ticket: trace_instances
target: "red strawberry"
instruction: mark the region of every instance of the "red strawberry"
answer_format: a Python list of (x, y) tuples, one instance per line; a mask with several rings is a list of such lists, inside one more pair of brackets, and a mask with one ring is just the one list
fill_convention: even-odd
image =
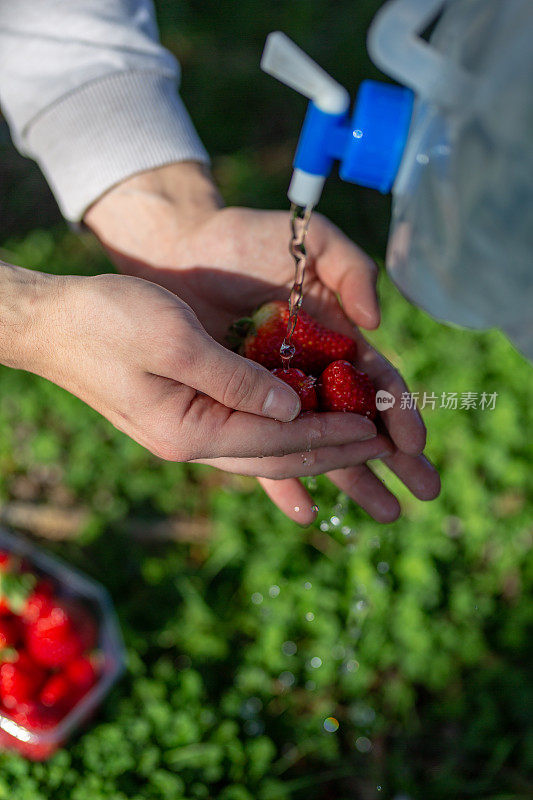
[(59, 635), (39, 632), (38, 627), (38, 622), (28, 630), (26, 642), (28, 651), (31, 655), (35, 662), (43, 666), (53, 668), (64, 665), (74, 658), (80, 655), (83, 651), (83, 642), (75, 631)]
[[(17, 724), (37, 734), (48, 731), (57, 725), (61, 715), (56, 710), (43, 707), (40, 703), (29, 701), (17, 707), (10, 715)], [(62, 743), (55, 739), (45, 739), (38, 741), (26, 741), (10, 737), (7, 745), (10, 749), (14, 749), (21, 755), (32, 760), (37, 761), (48, 759)]]
[(376, 412), (375, 401), (375, 389), (366, 373), (359, 371), (350, 362), (343, 360), (339, 360), (330, 364), (324, 371), (320, 377), (318, 387), (321, 411), (347, 411), (366, 416), (371, 419), (375, 417)]
[(97, 678), (97, 671), (92, 659), (87, 656), (83, 656), (70, 662), (65, 669), (65, 674), (68, 679), (77, 699), (81, 698), (96, 682)]
[(318, 399), (315, 388), (316, 380), (314, 377), (305, 375), (300, 369), (292, 368), (286, 369), (278, 368), (271, 370), (273, 374), (285, 382), (295, 390), (300, 398), (301, 404), (301, 411), (314, 411), (318, 410)]
[(62, 604), (68, 613), (71, 625), (81, 640), (83, 647), (83, 652), (91, 650), (96, 646), (98, 635), (98, 629), (96, 621), (92, 614), (85, 606), (74, 600), (65, 600)]
[(0, 651), (14, 646), (18, 643), (21, 633), (20, 623), (19, 618), (14, 615), (6, 615), (1, 617), (0, 618)]
[(64, 673), (60, 672), (52, 675), (46, 682), (43, 687), (39, 696), (39, 699), (43, 706), (50, 708), (64, 708), (72, 690), (71, 684), (67, 676)]
[(67, 612), (60, 605), (54, 605), (50, 612), (40, 617), (34, 622), (28, 625), (26, 629), (26, 644), (29, 655), (38, 663), (43, 666), (53, 668), (63, 665), (82, 654), (84, 647), (84, 643), (72, 624)]
[(36, 731), (48, 729), (56, 725), (59, 720), (59, 716), (54, 710), (48, 709), (35, 701), (29, 701), (20, 704), (16, 710), (11, 715), (17, 724)]
[[(280, 348), (286, 335), (289, 312), (287, 302), (273, 301), (262, 306), (248, 319), (238, 321), (232, 328), (230, 339), (235, 334), (241, 338), (240, 353), (270, 369), (280, 367)], [(357, 354), (356, 343), (348, 337), (330, 330), (319, 323), (301, 309), (291, 342), (295, 349), (295, 353), (291, 361), (291, 367), (300, 369), (307, 374), (318, 374), (331, 362), (340, 359), (354, 360)]]
[(92, 616), (80, 605), (74, 601), (56, 601), (50, 609), (40, 616), (37, 620), (26, 627), (26, 645), (29, 653), (37, 663), (50, 668), (61, 666), (78, 657), (86, 650), (94, 647), (97, 632), (96, 623)]
[(45, 672), (41, 667), (33, 663), (25, 653), (19, 653), (15, 661), (5, 661), (0, 667), (0, 696), (5, 707), (9, 709), (14, 709), (21, 703), (33, 700), (36, 696), (45, 678)]
[(50, 581), (43, 579), (38, 582), (33, 591), (28, 597), (22, 611), (22, 615), (24, 622), (29, 623), (35, 622), (38, 618), (50, 612), (54, 604), (53, 594), (54, 592), (54, 586)]

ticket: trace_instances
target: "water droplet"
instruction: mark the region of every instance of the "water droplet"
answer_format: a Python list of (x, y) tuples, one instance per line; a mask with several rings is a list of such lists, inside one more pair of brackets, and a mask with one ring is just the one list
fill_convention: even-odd
[(311, 511), (315, 514), (318, 513), (319, 509), (319, 506), (315, 504), (314, 503), (311, 507)]
[(326, 731), (331, 733), (335, 733), (339, 728), (339, 724), (338, 720), (334, 717), (329, 717), (324, 720), (323, 726)]
[(321, 531), (326, 532), (330, 530), (330, 526), (327, 521), (322, 521), (319, 526)]
[(377, 565), (377, 571), (381, 574), (386, 574), (389, 570), (389, 565), (388, 563), (384, 561), (380, 561)]
[(295, 352), (295, 347), (292, 345), (283, 342), (280, 348), (280, 354), (287, 357), (291, 358), (294, 356)]
[(312, 491), (316, 490), (317, 486), (317, 481), (315, 477), (314, 476), (310, 476), (307, 480), (307, 488), (311, 491)]
[(288, 688), (292, 686), (295, 682), (295, 677), (293, 673), (289, 671), (284, 671), (279, 675), (279, 679), (280, 683), (285, 687), (283, 688)]
[(353, 532), (351, 527), (346, 525), (341, 527), (341, 532), (344, 536), (348, 536)]
[(336, 526), (340, 525), (341, 520), (340, 519), (338, 516), (335, 515), (330, 518), (330, 522), (332, 526), (336, 527)]
[(240, 715), (244, 718), (248, 719), (259, 713), (263, 706), (262, 701), (257, 697), (249, 697), (242, 705), (240, 711)]
[(344, 667), (345, 671), (349, 672), (353, 672), (357, 670), (359, 666), (359, 663), (354, 659), (349, 659), (344, 665)]
[(290, 363), (295, 353), (295, 347), (284, 340), (280, 348), (280, 355), (282, 363), (284, 369), (288, 369), (290, 367)]
[(310, 622), (311, 620), (312, 622), (315, 618), (315, 616), (313, 612), (310, 611), (305, 614), (305, 619)]
[(302, 459), (302, 463), (305, 464), (307, 463), (307, 459), (305, 455), (303, 453), (301, 457)]
[(377, 788), (376, 786), (377, 791), (381, 791), (382, 790), (382, 786), (381, 785), (377, 785)]
[(300, 507), (299, 506), (295, 506), (294, 509), (294, 511), (298, 513), (300, 511)]
[(282, 652), (286, 655), (291, 656), (296, 654), (297, 650), (297, 646), (295, 642), (289, 640), (282, 643)]
[(359, 736), (355, 741), (355, 745), (358, 751), (362, 753), (368, 753), (372, 748), (372, 743), (368, 738), (364, 736)]
[(304, 584), (304, 588), (307, 590), (309, 590), (312, 588), (312, 584), (310, 581), (306, 581)]
[(243, 728), (246, 734), (251, 737), (257, 736), (261, 735), (264, 731), (264, 725), (262, 721), (254, 719), (245, 721)]
[(356, 608), (358, 611), (362, 611), (368, 607), (368, 605), (367, 601), (363, 600), (359, 600), (356, 604)]
[(280, 587), (277, 585), (272, 585), (269, 589), (269, 596), (273, 598), (277, 597), (280, 593)]
[(262, 594), (258, 592), (254, 592), (251, 597), (252, 603), (257, 604), (259, 604), (263, 602), (263, 596)]
[(317, 669), (322, 666), (322, 660), (320, 657), (316, 656), (312, 657), (309, 663), (312, 668)]

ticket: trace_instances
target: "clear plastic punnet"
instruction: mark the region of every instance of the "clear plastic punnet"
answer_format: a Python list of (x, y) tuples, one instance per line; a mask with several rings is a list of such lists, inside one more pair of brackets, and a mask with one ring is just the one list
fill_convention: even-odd
[(8, 709), (0, 709), (0, 748), (14, 750), (31, 760), (45, 760), (67, 741), (73, 732), (92, 716), (123, 670), (125, 661), (123, 641), (110, 597), (102, 585), (79, 572), (59, 559), (47, 553), (24, 538), (0, 528), (0, 550), (21, 558), (29, 570), (54, 585), (59, 600), (74, 601), (83, 606), (90, 612), (97, 625), (98, 676), (94, 685), (54, 725), (43, 730), (38, 730), (16, 722)]

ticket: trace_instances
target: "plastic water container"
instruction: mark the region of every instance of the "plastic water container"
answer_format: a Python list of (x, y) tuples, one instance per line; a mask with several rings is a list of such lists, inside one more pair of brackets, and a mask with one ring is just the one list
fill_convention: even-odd
[[(437, 318), (473, 328), (501, 327), (524, 353), (533, 359), (533, 46), (533, 3), (529, 0), (391, 0), (380, 9), (368, 32), (368, 50), (375, 64), (402, 85), (363, 81), (350, 116), (348, 93), (281, 33), (270, 34), (261, 63), (264, 69), (311, 99), (296, 155), (288, 198), (300, 205), (315, 206), (334, 161), (338, 159), (340, 178), (393, 194), (393, 209), (386, 260), (390, 275), (406, 296)], [(420, 35), (437, 21), (428, 42)]]

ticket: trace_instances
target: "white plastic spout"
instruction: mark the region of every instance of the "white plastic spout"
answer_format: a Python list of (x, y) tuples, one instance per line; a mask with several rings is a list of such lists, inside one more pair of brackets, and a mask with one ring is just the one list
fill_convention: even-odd
[(318, 108), (326, 113), (335, 114), (343, 114), (348, 108), (350, 100), (348, 92), (330, 76), (288, 37), (279, 31), (268, 34), (261, 62), (261, 68), (266, 72), (311, 100)]
[(375, 64), (384, 72), (410, 88), (427, 100), (446, 106), (461, 104), (475, 91), (474, 80), (470, 74), (418, 36), (434, 20), (448, 0), (389, 0), (380, 9), (374, 18), (368, 33), (367, 44), (369, 54)]

